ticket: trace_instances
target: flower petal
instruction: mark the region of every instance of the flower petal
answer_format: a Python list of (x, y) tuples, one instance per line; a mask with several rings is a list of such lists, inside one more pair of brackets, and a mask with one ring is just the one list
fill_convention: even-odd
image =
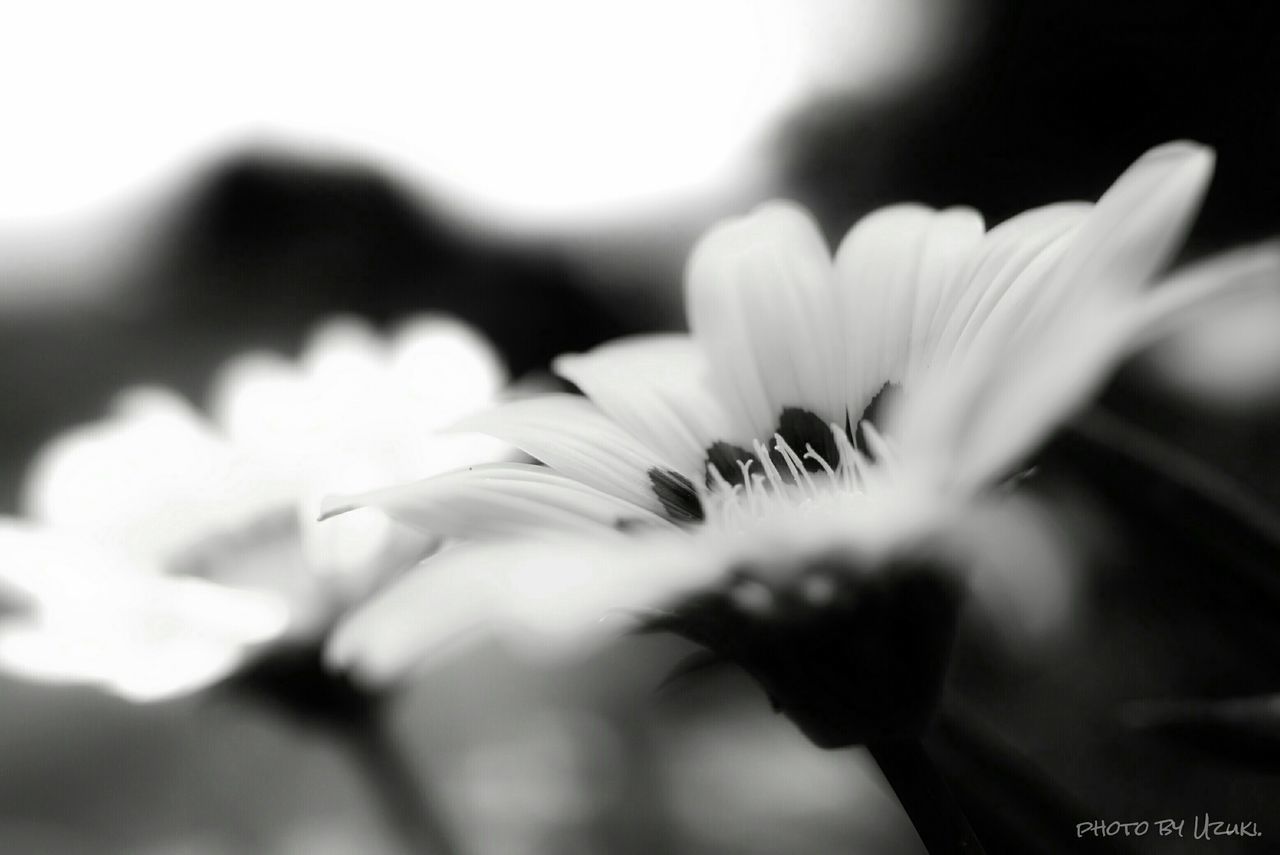
[(0, 620), (0, 667), (21, 676), (53, 682), (97, 684), (134, 701), (155, 701), (196, 690), (230, 673), (256, 646), (280, 637), (288, 629), (290, 613), (286, 602), (275, 595), (211, 583), (205, 580), (162, 576), (158, 568), (139, 565), (94, 543), (82, 543), (24, 523), (0, 521), (0, 584), (19, 593), (26, 602), (24, 611)]
[(1132, 320), (1134, 327), (1134, 347), (1140, 347), (1166, 334), (1187, 321), (1211, 304), (1234, 299), (1240, 294), (1260, 289), (1280, 289), (1280, 242), (1271, 241), (1222, 253), (1176, 271), (1141, 299)]
[[(949, 469), (963, 458), (961, 480), (972, 484), (999, 475), (1096, 388), (1118, 361), (1148, 335), (1124, 301), (1168, 261), (1195, 213), (1212, 170), (1212, 152), (1190, 143), (1173, 143), (1150, 151), (1132, 166), (1081, 221), (1081, 207), (1069, 205), (1050, 206), (1018, 216), (993, 231), (976, 258), (971, 291), (979, 299), (959, 300), (948, 321), (935, 372), (902, 402), (894, 417), (896, 434), (915, 466)], [(987, 441), (973, 445), (981, 433), (990, 434)]]
[(331, 667), (349, 672), (364, 684), (381, 685), (393, 682), (410, 671), (488, 638), (487, 633), (500, 611), (498, 587), (485, 571), (492, 562), (507, 562), (528, 554), (530, 546), (507, 543), (466, 543), (437, 554), (389, 584), (338, 625), (329, 638), (325, 656)]
[(1010, 340), (1017, 323), (1048, 292), (1042, 287), (1092, 207), (1084, 203), (1060, 203), (1039, 208), (1017, 215), (992, 229), (975, 249), (960, 275), (948, 316), (938, 320), (942, 325), (933, 362), (944, 364), (974, 344), (979, 337), (1001, 336)]
[(562, 474), (602, 491), (656, 512), (662, 512), (662, 505), (651, 486), (652, 473), (670, 471), (672, 466), (603, 414), (596, 405), (584, 397), (566, 394), (554, 394), (509, 402), (488, 411), (467, 418), (456, 424), (455, 429), (484, 433), (514, 445)]
[(59, 528), (72, 529), (149, 560), (162, 561), (211, 530), (222, 530), (252, 512), (279, 503), (267, 484), (255, 489), (234, 451), (186, 401), (170, 392), (157, 389), (136, 389), (119, 396), (115, 413), (107, 419), (78, 427), (55, 438), (39, 452), (26, 479), (24, 505), (35, 518)]
[(432, 557), (378, 594), (342, 624), (332, 636), (326, 655), (334, 666), (350, 670), (363, 682), (382, 685), (483, 639), (497, 639), (509, 643), (515, 652), (534, 658), (557, 657), (589, 651), (594, 643), (632, 626), (630, 621), (607, 619), (610, 615), (658, 607), (674, 596), (706, 582), (719, 568), (708, 562), (697, 566), (686, 538), (625, 536), (607, 532), (597, 537), (560, 538), (542, 542), (464, 544)]
[(949, 466), (954, 449), (947, 445), (962, 433), (961, 422), (972, 401), (978, 400), (991, 375), (1017, 359), (1018, 330), (1021, 323), (1050, 292), (1043, 286), (1091, 207), (1083, 203), (1061, 203), (1024, 212), (997, 226), (974, 248), (933, 320), (932, 348), (888, 419), (894, 423), (886, 429), (906, 447), (916, 449), (906, 455), (918, 464), (929, 456), (923, 449), (932, 446), (938, 465)]
[(1051, 323), (1064, 301), (1073, 301), (1107, 293), (1117, 296), (1137, 293), (1168, 265), (1189, 229), (1205, 193), (1213, 171), (1214, 157), (1212, 150), (1191, 142), (1173, 142), (1154, 148), (1137, 160), (1101, 198), (1044, 286), (1049, 293), (1040, 302), (1031, 318), (1032, 334), (1044, 324)]
[[(839, 274), (836, 300), (843, 334), (844, 401), (848, 408), (848, 418), (856, 423), (885, 382), (902, 383), (914, 353), (931, 349), (933, 336), (925, 320), (945, 311), (959, 262), (982, 236), (982, 220), (975, 212), (962, 208), (940, 213), (919, 205), (897, 205), (875, 211), (860, 220), (847, 234), (836, 253), (835, 261)], [(846, 413), (840, 412), (834, 420), (844, 424)]]
[(980, 393), (969, 399), (958, 450), (953, 451), (959, 483), (976, 486), (1003, 475), (1093, 393), (1124, 358), (1189, 319), (1206, 304), (1252, 289), (1280, 284), (1280, 247), (1269, 244), (1224, 254), (1184, 269), (1126, 307), (1095, 303), (1082, 305), (1033, 341), (1035, 345), (997, 367), (990, 361), (975, 360), (974, 370), (985, 364), (990, 375)]
[(349, 496), (331, 496), (322, 504), (322, 520), (365, 506), (378, 507), (395, 519), (420, 531), (451, 537), (536, 537), (555, 532), (590, 530), (635, 524), (670, 525), (664, 519), (646, 508), (600, 491), (541, 466), (508, 463), (477, 466), (407, 484)]
[(461, 414), (475, 411), (493, 403), (506, 381), (506, 370), (494, 348), (471, 327), (445, 316), (422, 315), (412, 317), (400, 325), (391, 344), (389, 363), (394, 390), (405, 400), (415, 423), (441, 429)]
[(697, 244), (688, 263), (686, 292), (687, 314), (694, 337), (706, 348), (715, 387), (735, 418), (736, 431), (725, 439), (740, 443), (772, 435), (783, 408), (797, 407), (816, 413), (825, 420), (843, 420), (844, 414), (833, 300), (833, 271), (830, 255), (818, 228), (806, 211), (790, 203), (775, 202), (764, 205), (746, 217), (717, 225)]
[(984, 224), (982, 216), (972, 209), (958, 207), (944, 210), (935, 214), (924, 241), (916, 274), (915, 305), (911, 326), (906, 382), (914, 380), (933, 358), (941, 330), (940, 318), (944, 315), (944, 308), (950, 305), (960, 281), (959, 271), (983, 238)]
[(378, 337), (364, 321), (339, 318), (317, 327), (297, 364), (270, 354), (246, 354), (229, 361), (216, 378), (210, 409), (237, 447), (255, 455), (254, 466), (268, 478), (297, 483), (304, 490), (315, 482), (318, 468), (380, 472), (367, 486), (436, 473), (470, 462), (494, 459), (502, 453), (497, 444), (488, 442), (471, 447), (459, 437), (440, 438), (435, 432), (464, 416), (492, 403), (504, 372), (490, 348), (466, 326), (442, 317), (420, 316), (407, 321), (389, 342)]
[(677, 470), (699, 481), (708, 447), (730, 435), (730, 419), (712, 390), (708, 360), (696, 342), (686, 333), (632, 337), (608, 343), (587, 353), (563, 355), (553, 363), (556, 372), (576, 385), (607, 415), (641, 441), (672, 462)]
[(265, 352), (246, 352), (228, 359), (219, 369), (213, 380), (209, 397), (209, 410), (215, 423), (236, 443), (242, 446), (272, 448), (288, 444), (290, 439), (306, 433), (308, 423), (306, 419), (311, 411), (301, 373), (297, 367), (276, 354)]

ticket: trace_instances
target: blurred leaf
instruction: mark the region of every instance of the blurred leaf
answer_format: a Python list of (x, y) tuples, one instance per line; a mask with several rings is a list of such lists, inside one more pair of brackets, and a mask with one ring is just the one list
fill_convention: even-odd
[(989, 852), (1016, 852), (1025, 855), (1048, 855), (1064, 852), (1124, 853), (1132, 851), (1121, 838), (1075, 838), (1076, 823), (1101, 815), (1080, 802), (1032, 760), (973, 713), (954, 706), (945, 710), (925, 744), (976, 832)]
[(1162, 588), (1176, 584), (1193, 591), (1198, 611), (1214, 618), (1242, 652), (1253, 655), (1260, 670), (1273, 674), (1275, 657), (1280, 654), (1280, 575), (1280, 515), (1230, 478), (1162, 438), (1101, 409), (1095, 409), (1068, 426), (1046, 452), (1045, 460), (1083, 478), (1094, 491), (1108, 500), (1112, 517), (1122, 524), (1140, 554), (1132, 571), (1150, 576), (1147, 582)]
[(1124, 722), (1135, 730), (1147, 732), (1203, 752), (1223, 761), (1271, 774), (1280, 773), (1280, 694), (1260, 697), (1223, 700), (1178, 699), (1137, 702), (1126, 707), (1123, 714)]

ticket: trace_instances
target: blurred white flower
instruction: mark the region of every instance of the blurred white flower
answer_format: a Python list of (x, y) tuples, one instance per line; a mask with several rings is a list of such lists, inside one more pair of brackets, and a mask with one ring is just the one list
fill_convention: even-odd
[(332, 527), (315, 524), (320, 494), (437, 473), (466, 461), (495, 459), (506, 446), (484, 437), (436, 436), (437, 429), (494, 401), (505, 374), (491, 348), (466, 326), (426, 315), (406, 323), (386, 341), (355, 319), (333, 320), (316, 330), (297, 363), (263, 353), (230, 360), (215, 379), (208, 418), (166, 389), (135, 389), (122, 395), (112, 416), (53, 439), (36, 457), (25, 489), (26, 519), (0, 520), (0, 588), (18, 596), (19, 609), (0, 620), (0, 668), (42, 681), (94, 683), (136, 701), (158, 700), (201, 688), (229, 674), (259, 645), (275, 640), (316, 640), (344, 610), (386, 578), (429, 553), (439, 543), (436, 534), (411, 531), (372, 512)]
[[(511, 442), (547, 466), (491, 465), (328, 502), (330, 515), (371, 505), (410, 525), (468, 539), (383, 591), (332, 636), (330, 658), (373, 680), (388, 679), (452, 644), (489, 630), (576, 643), (611, 626), (599, 618), (616, 609), (639, 610), (745, 663), (755, 676), (806, 665), (769, 659), (789, 645), (853, 667), (886, 668), (853, 649), (831, 654), (827, 636), (799, 639), (781, 630), (792, 618), (842, 603), (845, 633), (880, 624), (889, 632), (918, 634), (929, 618), (896, 601), (898, 589), (873, 572), (941, 533), (962, 552), (993, 546), (971, 530), (975, 511), (1004, 501), (992, 487), (1017, 469), (1052, 429), (1086, 400), (1122, 358), (1221, 295), (1277, 276), (1280, 254), (1271, 246), (1232, 253), (1177, 272), (1152, 289), (1188, 229), (1212, 172), (1212, 152), (1192, 143), (1173, 143), (1144, 154), (1096, 204), (1063, 203), (1030, 210), (988, 231), (976, 211), (900, 205), (873, 212), (853, 227), (832, 257), (814, 221), (794, 204), (774, 203), (712, 230), (694, 250), (686, 275), (690, 333), (620, 341), (557, 361), (557, 370), (585, 393), (515, 401), (466, 425)], [(701, 602), (698, 628), (672, 604)], [(944, 590), (936, 589), (939, 620), (952, 613)], [(749, 626), (749, 640), (731, 633)]]

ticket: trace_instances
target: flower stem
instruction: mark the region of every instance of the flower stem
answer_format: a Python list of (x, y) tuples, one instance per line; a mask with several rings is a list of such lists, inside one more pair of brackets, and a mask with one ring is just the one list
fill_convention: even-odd
[(918, 740), (897, 740), (871, 743), (867, 747), (904, 808), (930, 855), (950, 855), (957, 852), (966, 855), (981, 855), (984, 851), (973, 830), (933, 763)]
[(380, 806), (387, 822), (402, 843), (405, 852), (414, 855), (461, 855), (464, 851), (454, 837), (442, 815), (434, 807), (440, 802), (421, 775), (415, 773), (395, 744), (388, 717), (381, 705), (373, 704), (362, 714), (352, 717), (348, 727), (334, 730), (334, 734), (344, 743)]
[(276, 646), (250, 663), (221, 687), (221, 694), (247, 701), (327, 739), (346, 752), (362, 775), (395, 835), (399, 837), (406, 855), (462, 855), (466, 850), (455, 840), (444, 817), (436, 808), (440, 802), (420, 773), (412, 768), (395, 742), (389, 716), (393, 698), (384, 691), (367, 688), (325, 667), (320, 642)]

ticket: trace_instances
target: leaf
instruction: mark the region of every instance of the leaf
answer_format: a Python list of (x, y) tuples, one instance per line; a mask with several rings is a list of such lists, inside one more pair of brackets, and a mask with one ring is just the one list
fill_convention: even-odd
[(1163, 589), (1176, 584), (1190, 592), (1199, 614), (1213, 617), (1241, 651), (1256, 656), (1258, 669), (1270, 669), (1280, 650), (1280, 623), (1273, 618), (1280, 610), (1280, 514), (1223, 473), (1164, 439), (1103, 410), (1097, 408), (1066, 427), (1046, 452), (1046, 463), (1059, 465), (1085, 480), (1091, 489), (1109, 500), (1111, 515), (1124, 525), (1142, 554), (1134, 571), (1149, 573), (1150, 583)]
[(1223, 700), (1181, 699), (1136, 702), (1127, 706), (1122, 713), (1123, 722), (1131, 729), (1148, 733), (1207, 754), (1221, 761), (1271, 774), (1280, 773), (1280, 694), (1257, 697)]
[(976, 832), (990, 852), (1016, 852), (1022, 855), (1053, 855), (1064, 851), (1079, 852), (1122, 853), (1133, 851), (1119, 838), (1076, 838), (1076, 824), (1083, 819), (1103, 815), (1080, 802), (1022, 752), (974, 714), (952, 706), (944, 710), (925, 744)]

